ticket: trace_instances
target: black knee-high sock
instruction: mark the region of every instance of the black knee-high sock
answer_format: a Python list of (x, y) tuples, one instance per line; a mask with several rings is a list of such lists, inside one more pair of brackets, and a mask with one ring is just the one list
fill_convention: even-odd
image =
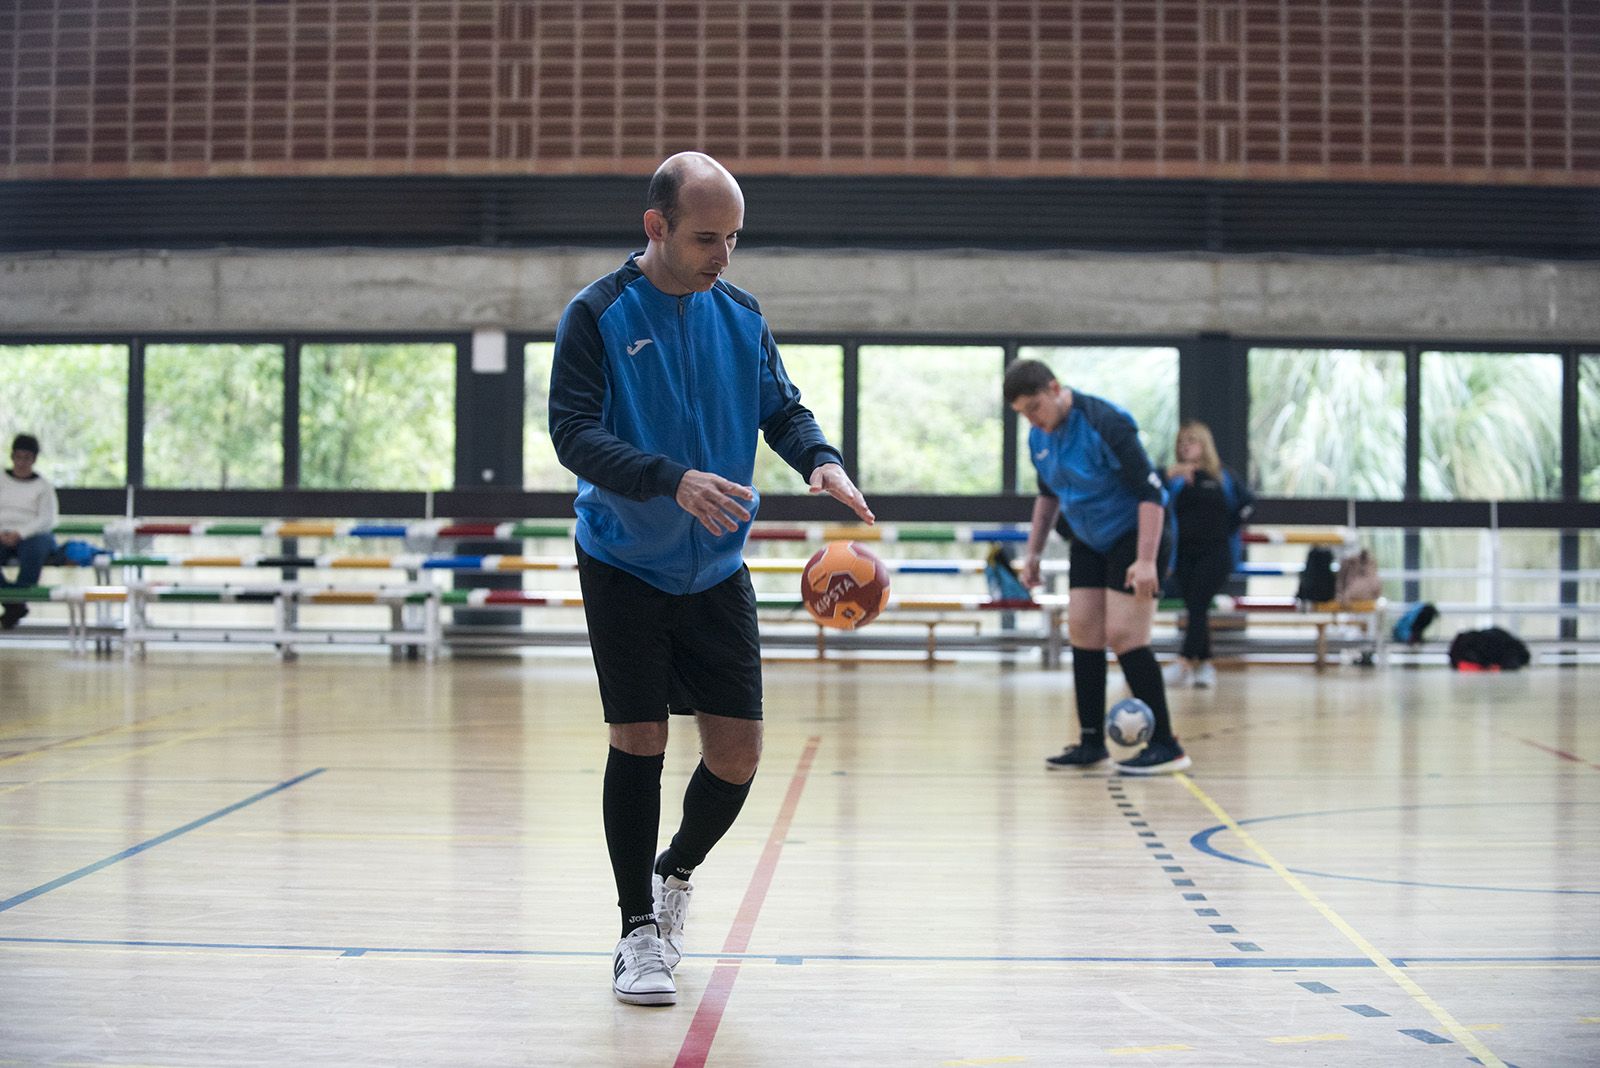
[(1126, 680), (1133, 695), (1146, 703), (1154, 714), (1155, 726), (1151, 739), (1152, 743), (1171, 741), (1173, 737), (1169, 710), (1167, 705), (1164, 680), (1158, 663), (1152, 651), (1147, 645), (1134, 650), (1118, 654), (1118, 659)]
[(685, 791), (682, 822), (669, 847), (662, 855), (655, 869), (658, 874), (687, 880), (731, 826), (740, 812), (753, 782), (753, 777), (742, 784), (729, 783), (710, 772), (702, 761), (695, 770)]
[(610, 747), (603, 785), (603, 817), (608, 849), (618, 892), (618, 904), (621, 911), (623, 937), (639, 926), (654, 922), (651, 871), (659, 832), (660, 812), (660, 786), (665, 755), (635, 756)]
[(1107, 670), (1107, 658), (1104, 648), (1088, 649), (1073, 645), (1072, 652), (1075, 696), (1082, 744), (1104, 745), (1104, 731)]

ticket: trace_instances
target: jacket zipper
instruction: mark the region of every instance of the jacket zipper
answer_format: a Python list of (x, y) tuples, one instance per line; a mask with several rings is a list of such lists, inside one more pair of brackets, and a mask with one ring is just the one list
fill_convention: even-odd
[[(684, 399), (689, 410), (690, 422), (695, 434), (696, 450), (696, 467), (703, 469), (704, 458), (700, 451), (703, 434), (694, 400), (695, 394), (694, 370), (686, 317), (688, 295), (678, 298), (678, 313), (680, 340), (680, 348), (683, 354), (686, 387)], [(698, 520), (692, 519), (690, 530), (691, 570), (684, 592), (690, 592), (700, 571)]]

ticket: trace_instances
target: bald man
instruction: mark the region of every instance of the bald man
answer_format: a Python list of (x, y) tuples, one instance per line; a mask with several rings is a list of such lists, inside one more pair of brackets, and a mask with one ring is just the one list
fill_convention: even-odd
[[(757, 433), (819, 493), (832, 495), (868, 524), (875, 518), (787, 374), (755, 298), (722, 280), (744, 221), (743, 193), (730, 173), (706, 154), (680, 153), (662, 163), (650, 183), (643, 223), (648, 247), (574, 297), (558, 326), (550, 389), (549, 426), (560, 462), (578, 476), (576, 547), (587, 624), (610, 745), (603, 788), (603, 819), (621, 914), (622, 937), (613, 958), (613, 993), (626, 1004), (675, 1004), (673, 970), (681, 959), (692, 873), (735, 821), (753, 782), (762, 743), (762, 683), (755, 597), (742, 553), (760, 499), (752, 483)], [(703, 756), (685, 791), (681, 824), (666, 849), (657, 854), (661, 780), (670, 714), (694, 715)]]

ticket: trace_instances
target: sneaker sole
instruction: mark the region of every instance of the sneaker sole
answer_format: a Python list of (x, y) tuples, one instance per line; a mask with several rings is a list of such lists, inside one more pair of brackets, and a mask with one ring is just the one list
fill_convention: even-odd
[(1112, 762), (1109, 756), (1093, 763), (1083, 764), (1065, 764), (1051, 763), (1047, 757), (1045, 762), (1047, 769), (1063, 771), (1083, 771), (1104, 768)]
[(1192, 766), (1192, 759), (1185, 755), (1180, 758), (1157, 765), (1143, 766), (1130, 766), (1126, 764), (1118, 764), (1118, 770), (1120, 774), (1131, 775), (1154, 775), (1170, 773), (1185, 770)]
[(627, 1004), (645, 1006), (674, 1005), (678, 999), (675, 991), (670, 992), (630, 993), (622, 991), (614, 986), (613, 991), (617, 1001)]

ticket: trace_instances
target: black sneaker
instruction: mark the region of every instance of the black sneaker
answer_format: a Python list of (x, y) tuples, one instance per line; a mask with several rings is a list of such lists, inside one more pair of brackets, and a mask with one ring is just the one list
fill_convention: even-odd
[(1190, 767), (1192, 762), (1175, 739), (1162, 742), (1152, 743), (1136, 756), (1117, 764), (1120, 774), (1139, 775), (1151, 775), (1171, 773), (1184, 770)]
[(1048, 768), (1085, 770), (1102, 766), (1110, 761), (1109, 753), (1103, 742), (1095, 744), (1082, 743), (1068, 747), (1058, 755), (1045, 758), (1045, 762)]
[(16, 602), (5, 605), (4, 611), (0, 611), (0, 628), (9, 630), (17, 626), (24, 617), (29, 614), (29, 608), (25, 603)]

